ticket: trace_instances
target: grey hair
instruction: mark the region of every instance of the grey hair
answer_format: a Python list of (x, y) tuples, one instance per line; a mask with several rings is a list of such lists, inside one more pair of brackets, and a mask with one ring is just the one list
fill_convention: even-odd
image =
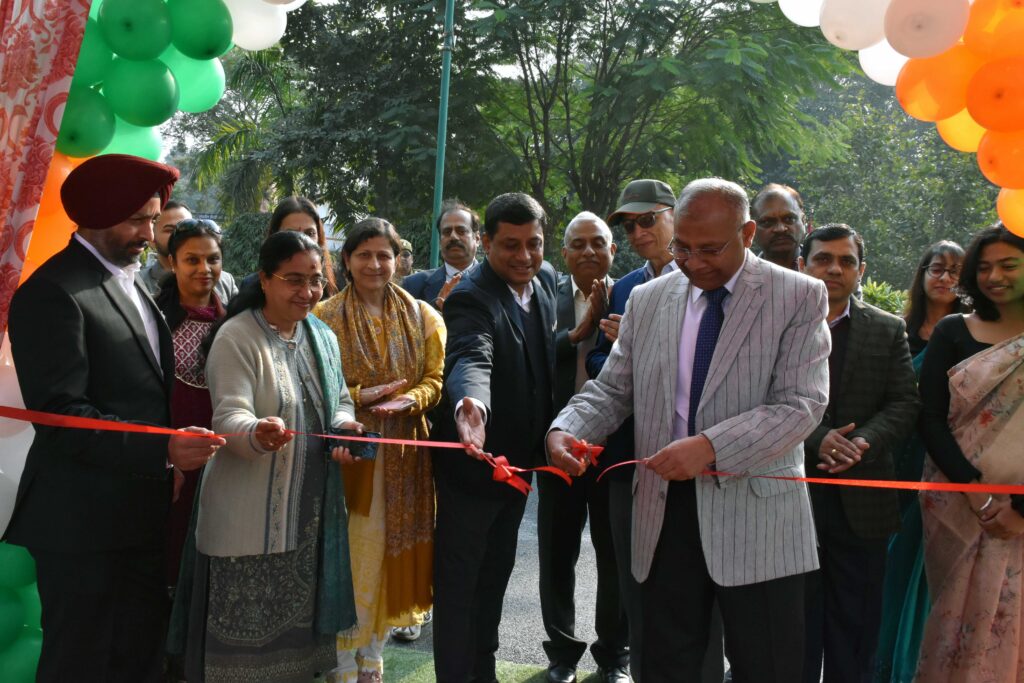
[(563, 243), (563, 247), (568, 247), (572, 231), (579, 223), (591, 222), (597, 225), (605, 235), (609, 244), (613, 241), (612, 233), (608, 225), (601, 217), (590, 211), (582, 211), (575, 216), (567, 225), (564, 232)]
[(675, 204), (674, 213), (676, 217), (688, 215), (692, 203), (698, 199), (708, 195), (713, 195), (719, 197), (732, 207), (745, 223), (750, 220), (750, 206), (748, 196), (742, 187), (734, 182), (715, 177), (699, 179), (692, 181), (683, 188)]

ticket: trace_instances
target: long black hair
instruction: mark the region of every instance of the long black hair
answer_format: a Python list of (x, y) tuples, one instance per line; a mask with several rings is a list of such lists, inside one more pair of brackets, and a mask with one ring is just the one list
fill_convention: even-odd
[[(178, 223), (171, 235), (168, 244), (168, 253), (170, 257), (175, 258), (178, 250), (187, 240), (197, 237), (206, 237), (214, 240), (220, 250), (222, 247), (222, 230), (214, 221), (206, 219), (185, 219)], [(159, 291), (155, 299), (155, 303), (164, 315), (169, 328), (173, 332), (186, 319), (187, 314), (180, 302), (180, 294), (175, 273), (169, 272), (162, 277), (159, 283)]]
[(272, 235), (280, 231), (284, 220), (289, 214), (302, 213), (307, 215), (314, 221), (317, 231), (316, 242), (321, 249), (321, 256), (323, 264), (323, 275), (328, 281), (324, 291), (325, 298), (337, 293), (338, 288), (331, 256), (327, 246), (325, 226), (314, 203), (306, 197), (294, 195), (285, 198), (277, 205), (271, 216), (268, 227), (268, 235)]
[(979, 232), (971, 242), (966, 251), (959, 283), (959, 289), (962, 295), (969, 298), (973, 305), (975, 313), (984, 321), (997, 321), (1000, 317), (998, 309), (995, 305), (981, 290), (978, 284), (978, 269), (981, 253), (987, 245), (999, 242), (1006, 243), (1024, 253), (1024, 238), (1012, 233), (1000, 222)]
[[(922, 255), (914, 274), (908, 292), (908, 298), (904, 316), (908, 333), (913, 335), (920, 329), (925, 320), (927, 309), (927, 299), (924, 287), (924, 280), (927, 275), (927, 269), (929, 265), (936, 256), (952, 256), (962, 262), (964, 255), (964, 249), (954, 241), (943, 240), (930, 245)], [(968, 311), (969, 307), (958, 297), (953, 303), (949, 313), (963, 313)]]
[[(281, 264), (299, 253), (308, 252), (316, 253), (322, 260), (324, 252), (317, 243), (304, 234), (296, 231), (281, 231), (270, 235), (260, 247), (258, 266), (259, 272), (271, 277), (279, 268)], [(233, 317), (245, 311), (265, 307), (266, 299), (260, 280), (256, 277), (245, 283), (230, 303), (225, 316), (215, 324), (209, 335), (203, 343), (204, 352), (208, 353), (215, 337), (222, 325)]]

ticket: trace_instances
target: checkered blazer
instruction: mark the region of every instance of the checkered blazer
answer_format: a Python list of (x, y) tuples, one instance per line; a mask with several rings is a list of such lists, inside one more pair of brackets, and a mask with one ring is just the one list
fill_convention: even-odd
[[(813, 476), (864, 479), (891, 479), (895, 478), (894, 459), (915, 427), (920, 404), (915, 375), (907, 341), (904, 320), (855, 299), (851, 299), (849, 331), (839, 387), (841, 393), (805, 443), (806, 468)], [(849, 524), (855, 534), (864, 539), (885, 538), (899, 528), (899, 505), (897, 491), (841, 487), (839, 494)], [(817, 470), (821, 442), (829, 430), (850, 423), (857, 425), (847, 438), (864, 437), (870, 445), (859, 463), (842, 473), (833, 475)]]

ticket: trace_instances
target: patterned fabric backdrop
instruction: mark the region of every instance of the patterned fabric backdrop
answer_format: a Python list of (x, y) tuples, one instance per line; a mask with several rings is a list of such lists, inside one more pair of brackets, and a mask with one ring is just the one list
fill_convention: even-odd
[(53, 154), (64, 106), (84, 33), (90, 0), (0, 0), (0, 337), (6, 332), (10, 300), (19, 281), (47, 173)]

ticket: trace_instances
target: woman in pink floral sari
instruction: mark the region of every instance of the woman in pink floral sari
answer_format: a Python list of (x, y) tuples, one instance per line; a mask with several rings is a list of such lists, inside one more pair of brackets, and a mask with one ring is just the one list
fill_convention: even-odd
[[(924, 406), (920, 426), (930, 457), (925, 465), (924, 480), (1024, 485), (1024, 240), (999, 225), (982, 231), (967, 250), (960, 282), (961, 291), (973, 301), (975, 313), (949, 316), (936, 325), (925, 356), (920, 385)], [(926, 625), (915, 680), (924, 683), (1010, 683), (1024, 680), (1024, 497), (926, 492), (921, 494), (926, 570), (933, 606)]]

